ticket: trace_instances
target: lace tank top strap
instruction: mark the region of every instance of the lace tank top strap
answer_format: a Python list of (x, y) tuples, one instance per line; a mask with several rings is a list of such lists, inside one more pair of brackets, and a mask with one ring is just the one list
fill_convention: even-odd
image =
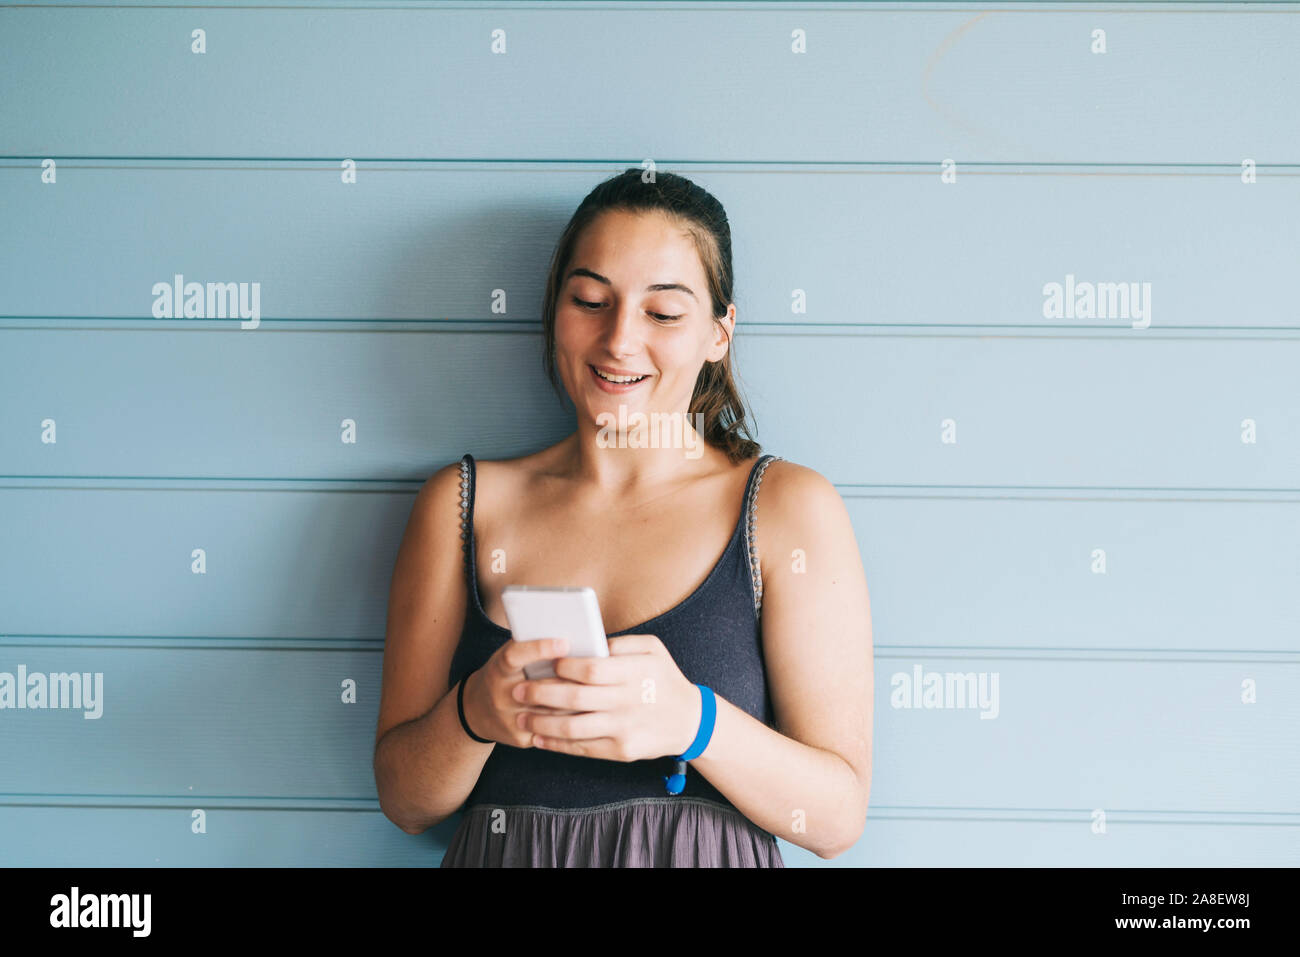
[[(473, 576), (472, 552), (474, 488), (475, 470), (473, 457), (467, 452), (460, 461), (460, 534), (465, 568), (467, 576)], [(474, 580), (470, 577), (471, 585)]]
[(762, 591), (762, 580), (756, 540), (756, 507), (758, 492), (765, 471), (772, 461), (781, 460), (780, 456), (768, 454), (762, 457), (755, 465), (747, 487), (744, 505), (744, 529), (745, 549), (748, 560), (754, 596), (755, 616), (759, 616), (761, 611)]

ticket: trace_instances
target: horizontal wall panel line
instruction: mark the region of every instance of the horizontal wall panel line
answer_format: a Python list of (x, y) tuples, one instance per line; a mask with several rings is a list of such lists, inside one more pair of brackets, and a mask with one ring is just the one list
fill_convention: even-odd
[[(0, 807), (94, 808), (115, 809), (186, 809), (200, 805), (204, 810), (285, 811), (344, 811), (383, 814), (376, 799), (265, 798), (231, 795), (140, 795), (113, 800), (114, 795), (0, 793)], [(1078, 826), (1089, 823), (1093, 808), (1013, 808), (872, 806), (867, 817), (882, 820), (959, 820), (985, 822), (1025, 822), (1060, 823)], [(1225, 826), (1300, 826), (1300, 815), (1292, 812), (1253, 812), (1104, 808), (1108, 823), (1138, 823)], [(226, 801), (238, 803), (218, 804), (212, 801)], [(36, 801), (31, 798), (44, 798), (49, 800)]]
[[(1236, 504), (1288, 504), (1300, 502), (1300, 488), (1212, 488), (1184, 487), (937, 485), (861, 485), (833, 483), (843, 497), (955, 500), (1169, 502), (1217, 502)], [(405, 491), (418, 492), (427, 479), (374, 478), (315, 478), (148, 476), (25, 475), (0, 475), (0, 489), (81, 490), (117, 491), (155, 488), (170, 491), (300, 491), (386, 494)], [(1090, 495), (1032, 496), (1018, 494), (1040, 491), (1094, 493)], [(917, 490), (937, 491), (987, 492), (991, 494), (964, 494), (948, 495), (916, 494)], [(1211, 494), (1215, 497), (1187, 497), (1188, 492)], [(1141, 497), (1129, 497), (1114, 493), (1152, 493)], [(1282, 498), (1264, 498), (1260, 495), (1291, 496)], [(116, 487), (115, 482), (139, 483)], [(269, 483), (280, 483), (278, 488), (267, 488)]]
[[(694, 0), (593, 0), (564, 3), (553, 0), (521, 0), (492, 3), (440, 2), (436, 0), (416, 0), (396, 5), (389, 0), (373, 3), (358, 3), (354, 0), (337, 3), (322, 2), (269, 4), (255, 0), (236, 0), (216, 5), (207, 0), (154, 3), (131, 2), (89, 3), (79, 0), (64, 3), (54, 0), (44, 3), (0, 3), (0, 8), (61, 9), (252, 9), (342, 11), (391, 10), (429, 12), (453, 10), (487, 10), (493, 12), (524, 12), (547, 10), (598, 12), (602, 10), (743, 11), (833, 11), (839, 13), (947, 13), (998, 12), (1019, 14), (1097, 12), (1108, 14), (1179, 13), (1185, 7), (1198, 16), (1210, 14), (1287, 13), (1294, 0), (1134, 0), (1130, 3), (1110, 0), (1002, 0), (999, 7), (943, 0), (913, 0), (901, 3), (875, 2), (871, 0), (720, 0), (713, 2)], [(1245, 3), (1265, 9), (1242, 9)]]
[[(1173, 496), (1164, 494), (1137, 496), (1117, 494), (1105, 494), (1116, 490), (1093, 489), (1094, 495), (1005, 495), (1001, 493), (929, 495), (917, 494), (905, 487), (891, 486), (848, 486), (836, 484), (836, 488), (843, 497), (868, 499), (949, 500), (1053, 501), (1087, 502), (1211, 502), (1241, 504), (1291, 504), (1300, 502), (1300, 498), (1267, 498), (1255, 495), (1244, 497), (1226, 497), (1222, 495), (1211, 497)], [(1248, 490), (1232, 490), (1226, 496), (1233, 496)], [(894, 491), (865, 491), (872, 488), (898, 490)], [(1033, 488), (1026, 487), (1018, 490), (1022, 492), (1033, 492)]]
[[(52, 648), (122, 648), (135, 649), (264, 651), (339, 652), (381, 652), (385, 641), (384, 637), (368, 638), (288, 637), (202, 636), (180, 640), (173, 637), (105, 635), (25, 634), (0, 636), (0, 649), (13, 648), (45, 649)], [(296, 643), (280, 645), (281, 641)]]
[[(1201, 663), (1300, 664), (1300, 646), (1293, 650), (1099, 647), (1093, 648), (1040, 645), (1002, 646), (901, 645), (875, 643), (873, 647), (875, 659), (983, 661), (987, 660), (1164, 663)], [(173, 637), (139, 635), (13, 634), (0, 636), (0, 653), (5, 649), (96, 648), (192, 650), (335, 652), (343, 651), (383, 652), (384, 637), (369, 638), (201, 636), (179, 640)]]
[[(597, 13), (603, 8), (622, 10), (651, 10), (768, 11), (774, 9), (794, 11), (823, 9), (838, 12), (883, 13), (941, 13), (990, 12), (1025, 13), (1085, 12), (1122, 13), (1176, 13), (1186, 6), (1194, 14), (1286, 13), (1293, 0), (1133, 0), (1132, 4), (1111, 0), (1003, 0), (998, 7), (941, 0), (912, 0), (901, 3), (875, 2), (868, 0), (724, 0), (715, 3), (696, 0), (594, 0), (563, 3), (552, 0), (521, 0), (492, 3), (440, 2), (436, 0), (413, 0), (399, 5), (387, 0), (370, 4), (348, 0), (338, 3), (267, 4), (256, 0), (236, 0), (216, 6), (208, 0), (162, 3), (89, 3), (79, 0), (65, 3), (54, 0), (44, 3), (0, 3), (0, 8), (65, 9), (69, 8), (156, 9), (276, 9), (332, 11), (409, 10), (435, 12), (447, 10), (485, 10), (503, 12), (556, 9)], [(1255, 7), (1280, 7), (1284, 9), (1241, 9), (1242, 2)]]
[[(1082, 808), (978, 807), (956, 805), (950, 806), (928, 805), (890, 805), (871, 803), (872, 812), (892, 812), (899, 816), (912, 813), (945, 812), (964, 814), (976, 813), (987, 814), (1008, 813), (1012, 814), (1033, 813), (1050, 813), (1069, 814), (1090, 813), (1094, 808)], [(1279, 823), (1289, 821), (1300, 823), (1300, 812), (1288, 811), (1239, 811), (1222, 813), (1232, 816), (1254, 818), (1267, 817), (1280, 819)], [(1136, 814), (1189, 815), (1205, 814), (1207, 812), (1182, 810), (1156, 810), (1127, 808), (1108, 808), (1106, 814)], [(1214, 816), (1220, 812), (1209, 812)]]
[[(1238, 492), (1258, 492), (1291, 495), (1300, 490), (1292, 488), (1278, 488), (1256, 489), (1233, 488), (1134, 486), (1065, 486), (931, 485), (910, 485), (904, 486), (836, 483), (836, 488), (851, 496), (856, 490), (869, 489), (906, 489), (965, 490), (1046, 491), (1136, 492), (1164, 493), (1169, 492), (1190, 492), (1234, 494)], [(1241, 502), (1263, 501), (1259, 499), (1246, 498)], [(878, 497), (871, 493), (863, 493), (860, 497)], [(905, 491), (903, 497), (925, 497), (908, 495)], [(1207, 501), (1223, 501), (1223, 499), (1207, 499)]]
[(328, 807), (317, 807), (283, 803), (269, 804), (229, 804), (209, 803), (205, 798), (195, 798), (189, 803), (149, 803), (63, 802), (10, 801), (0, 794), (0, 807), (136, 809), (140, 808), (178, 810), (199, 806), (205, 811), (215, 810), (238, 811), (297, 811), (302, 812), (321, 811), (328, 812), (383, 813), (377, 806), (365, 807), (332, 806)]
[[(150, 794), (125, 796), (103, 793), (70, 793), (0, 792), (0, 806), (90, 806), (113, 807), (169, 807), (186, 806), (177, 802), (240, 801), (228, 807), (236, 809), (279, 810), (339, 810), (380, 811), (379, 802), (375, 797), (356, 798), (288, 795), (274, 798), (230, 794), (216, 795), (188, 794)], [(150, 803), (158, 801), (171, 802), (167, 804)], [(29, 799), (41, 798), (39, 804)]]
[[(1003, 660), (1056, 662), (1069, 661), (1087, 662), (1102, 661), (1170, 664), (1183, 663), (1259, 663), (1300, 665), (1300, 657), (1284, 657), (1291, 652), (1278, 651), (1235, 649), (1208, 651), (1201, 649), (1099, 649), (1094, 655), (1091, 649), (1068, 649), (1072, 651), (1083, 651), (1082, 655), (1057, 654), (1065, 649), (1057, 649), (1047, 646), (1025, 646), (1017, 650), (1027, 654), (1008, 655), (997, 649), (983, 649), (976, 647), (967, 647), (945, 653), (925, 654), (914, 653), (906, 646), (887, 646), (901, 649), (895, 653), (880, 653), (881, 646), (876, 646), (875, 659), (920, 660), (924, 659), (947, 660)], [(1262, 656), (1247, 659), (1242, 655)], [(1118, 650), (1121, 654), (1107, 654)], [(980, 654), (981, 650), (993, 653)], [(1300, 647), (1294, 652), (1300, 655)]]
[[(877, 820), (952, 821), (961, 821), (991, 823), (1044, 823), (1067, 824), (1072, 827), (1084, 826), (1086, 822), (1082, 820), (1056, 817), (989, 817), (969, 815), (876, 815)], [(1148, 824), (1161, 824), (1187, 826), (1225, 826), (1300, 827), (1300, 821), (1247, 821), (1164, 819), (1145, 817), (1129, 817), (1113, 813), (1105, 808), (1107, 815), (1107, 823)]]
[[(980, 653), (1005, 652), (996, 656), (1019, 659), (1021, 652), (1044, 652), (1051, 654), (1070, 652), (1081, 652), (1087, 655), (1094, 652), (1104, 655), (1109, 660), (1127, 660), (1126, 655), (1154, 655), (1158, 661), (1167, 654), (1220, 656), (1225, 654), (1234, 656), (1242, 654), (1265, 655), (1289, 654), (1272, 650), (1255, 651), (1241, 648), (1221, 649), (1175, 649), (1120, 647), (1030, 646), (972, 645), (901, 645), (876, 643), (874, 647), (879, 652), (897, 650), (901, 652), (941, 653), (946, 658), (957, 652), (956, 657), (966, 657), (961, 653), (968, 650)], [(1188, 661), (1201, 660), (1189, 656)], [(898, 654), (889, 657), (902, 657), (906, 655)]]
[[(1294, 341), (1300, 336), (1277, 333), (1300, 333), (1300, 325), (1186, 325), (1166, 323), (1136, 331), (1127, 323), (1101, 324), (1012, 323), (982, 324), (911, 322), (818, 322), (794, 323), (746, 319), (738, 324), (737, 343), (743, 343), (748, 336), (806, 336), (851, 338), (869, 336), (878, 338), (1052, 340), (1130, 339), (1134, 341), (1156, 339), (1171, 341), (1203, 340)], [(256, 335), (275, 333), (348, 333), (360, 330), (336, 327), (350, 324), (365, 331), (411, 334), (434, 333), (542, 333), (541, 320), (331, 317), (259, 318), (260, 327), (281, 324), (283, 328), (243, 330), (238, 319), (158, 319), (142, 316), (0, 315), (0, 329), (52, 332), (166, 330), (210, 333), (224, 329)], [(990, 335), (989, 330), (1029, 330), (1023, 333)], [(952, 330), (932, 333), (914, 331), (923, 329)], [(325, 328), (309, 328), (317, 323)], [(1176, 334), (1191, 330), (1192, 335)], [(897, 329), (905, 332), (879, 332)], [(53, 323), (78, 323), (64, 326)]]
[[(0, 155), (0, 164), (40, 163), (48, 159), (60, 163), (77, 163), (72, 169), (163, 170), (193, 171), (197, 169), (337, 173), (343, 159), (359, 163), (438, 164), (427, 170), (405, 165), (391, 168), (368, 166), (357, 172), (479, 172), (499, 164), (536, 165), (544, 167), (587, 170), (595, 166), (639, 166), (641, 159), (468, 158), (336, 156), (332, 157), (150, 156), (106, 155), (105, 156), (46, 154)], [(1217, 162), (1019, 162), (957, 161), (958, 175), (1057, 176), (1219, 176), (1233, 178), (1241, 176), (1241, 157)], [(917, 160), (862, 161), (842, 160), (799, 161), (795, 160), (720, 160), (659, 157), (655, 161), (664, 172), (674, 165), (700, 167), (702, 172), (796, 173), (823, 172), (828, 174), (937, 176), (946, 157)], [(1264, 162), (1255, 159), (1255, 172), (1288, 177), (1300, 176), (1300, 163)], [(38, 165), (0, 165), (0, 171), (39, 171)], [(244, 164), (201, 167), (197, 163)], [(285, 164), (310, 163), (319, 165), (298, 167)], [(447, 170), (444, 165), (455, 165), (458, 169)]]
[[(113, 491), (152, 489), (172, 491), (240, 491), (241, 486), (224, 486), (225, 481), (259, 482), (256, 492), (315, 492), (328, 491), (341, 494), (417, 493), (426, 479), (362, 479), (352, 478), (304, 480), (296, 479), (199, 479), (146, 477), (134, 480), (124, 476), (96, 479), (86, 476), (73, 477), (37, 476), (0, 476), (0, 489), (71, 489)], [(185, 486), (176, 486), (173, 482), (185, 482)], [(39, 484), (25, 484), (35, 480), (41, 480)], [(131, 482), (122, 486), (112, 483)], [(195, 484), (201, 482), (211, 483), (206, 485)]]

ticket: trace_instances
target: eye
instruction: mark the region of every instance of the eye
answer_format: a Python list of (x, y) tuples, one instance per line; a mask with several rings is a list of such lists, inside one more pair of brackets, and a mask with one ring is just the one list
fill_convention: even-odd
[[(658, 321), (664, 323), (670, 323), (678, 321), (683, 318), (684, 314), (672, 315), (666, 315), (651, 312), (650, 315)], [(605, 304), (584, 301), (574, 295), (571, 300), (576, 304), (587, 309), (595, 309), (600, 308)]]

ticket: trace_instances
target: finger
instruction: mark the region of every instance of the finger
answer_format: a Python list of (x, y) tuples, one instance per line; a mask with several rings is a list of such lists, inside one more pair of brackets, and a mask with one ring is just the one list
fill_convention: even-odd
[(613, 710), (621, 704), (623, 697), (622, 689), (615, 686), (589, 685), (561, 678), (527, 680), (516, 685), (512, 692), (515, 700), (533, 707), (584, 712)]
[(558, 657), (567, 651), (566, 642), (562, 639), (555, 638), (551, 639), (519, 640), (512, 638), (506, 644), (502, 657), (503, 664), (511, 671), (521, 671), (524, 666), (538, 661), (552, 659)]
[(610, 760), (620, 760), (615, 741), (612, 737), (593, 738), (584, 740), (572, 740), (534, 735), (532, 741), (532, 746), (539, 749), (578, 756)]
[(572, 715), (553, 715), (531, 714), (526, 717), (523, 724), (524, 728), (545, 739), (555, 738), (571, 741), (605, 737), (609, 737), (615, 729), (615, 719), (607, 712), (598, 711)]
[(578, 709), (562, 708), (538, 704), (522, 704), (519, 709), (520, 712), (549, 714), (567, 712)]
[(612, 685), (623, 684), (632, 679), (642, 664), (627, 655), (619, 657), (561, 657), (555, 660), (554, 669), (557, 677), (589, 685)]
[(610, 655), (617, 655), (653, 653), (662, 643), (657, 636), (648, 634), (632, 634), (607, 638)]

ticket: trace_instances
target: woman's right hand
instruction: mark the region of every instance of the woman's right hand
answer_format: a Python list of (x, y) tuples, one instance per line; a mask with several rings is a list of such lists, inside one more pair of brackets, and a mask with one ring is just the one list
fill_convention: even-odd
[(526, 665), (562, 657), (567, 653), (567, 642), (563, 639), (543, 639), (520, 641), (511, 638), (502, 644), (483, 666), (471, 674), (465, 683), (464, 708), (467, 722), (476, 735), (519, 748), (532, 748), (533, 732), (518, 727), (517, 717), (520, 712), (555, 713), (559, 709), (533, 704), (524, 704), (513, 699), (513, 689), (528, 678), (523, 670)]

